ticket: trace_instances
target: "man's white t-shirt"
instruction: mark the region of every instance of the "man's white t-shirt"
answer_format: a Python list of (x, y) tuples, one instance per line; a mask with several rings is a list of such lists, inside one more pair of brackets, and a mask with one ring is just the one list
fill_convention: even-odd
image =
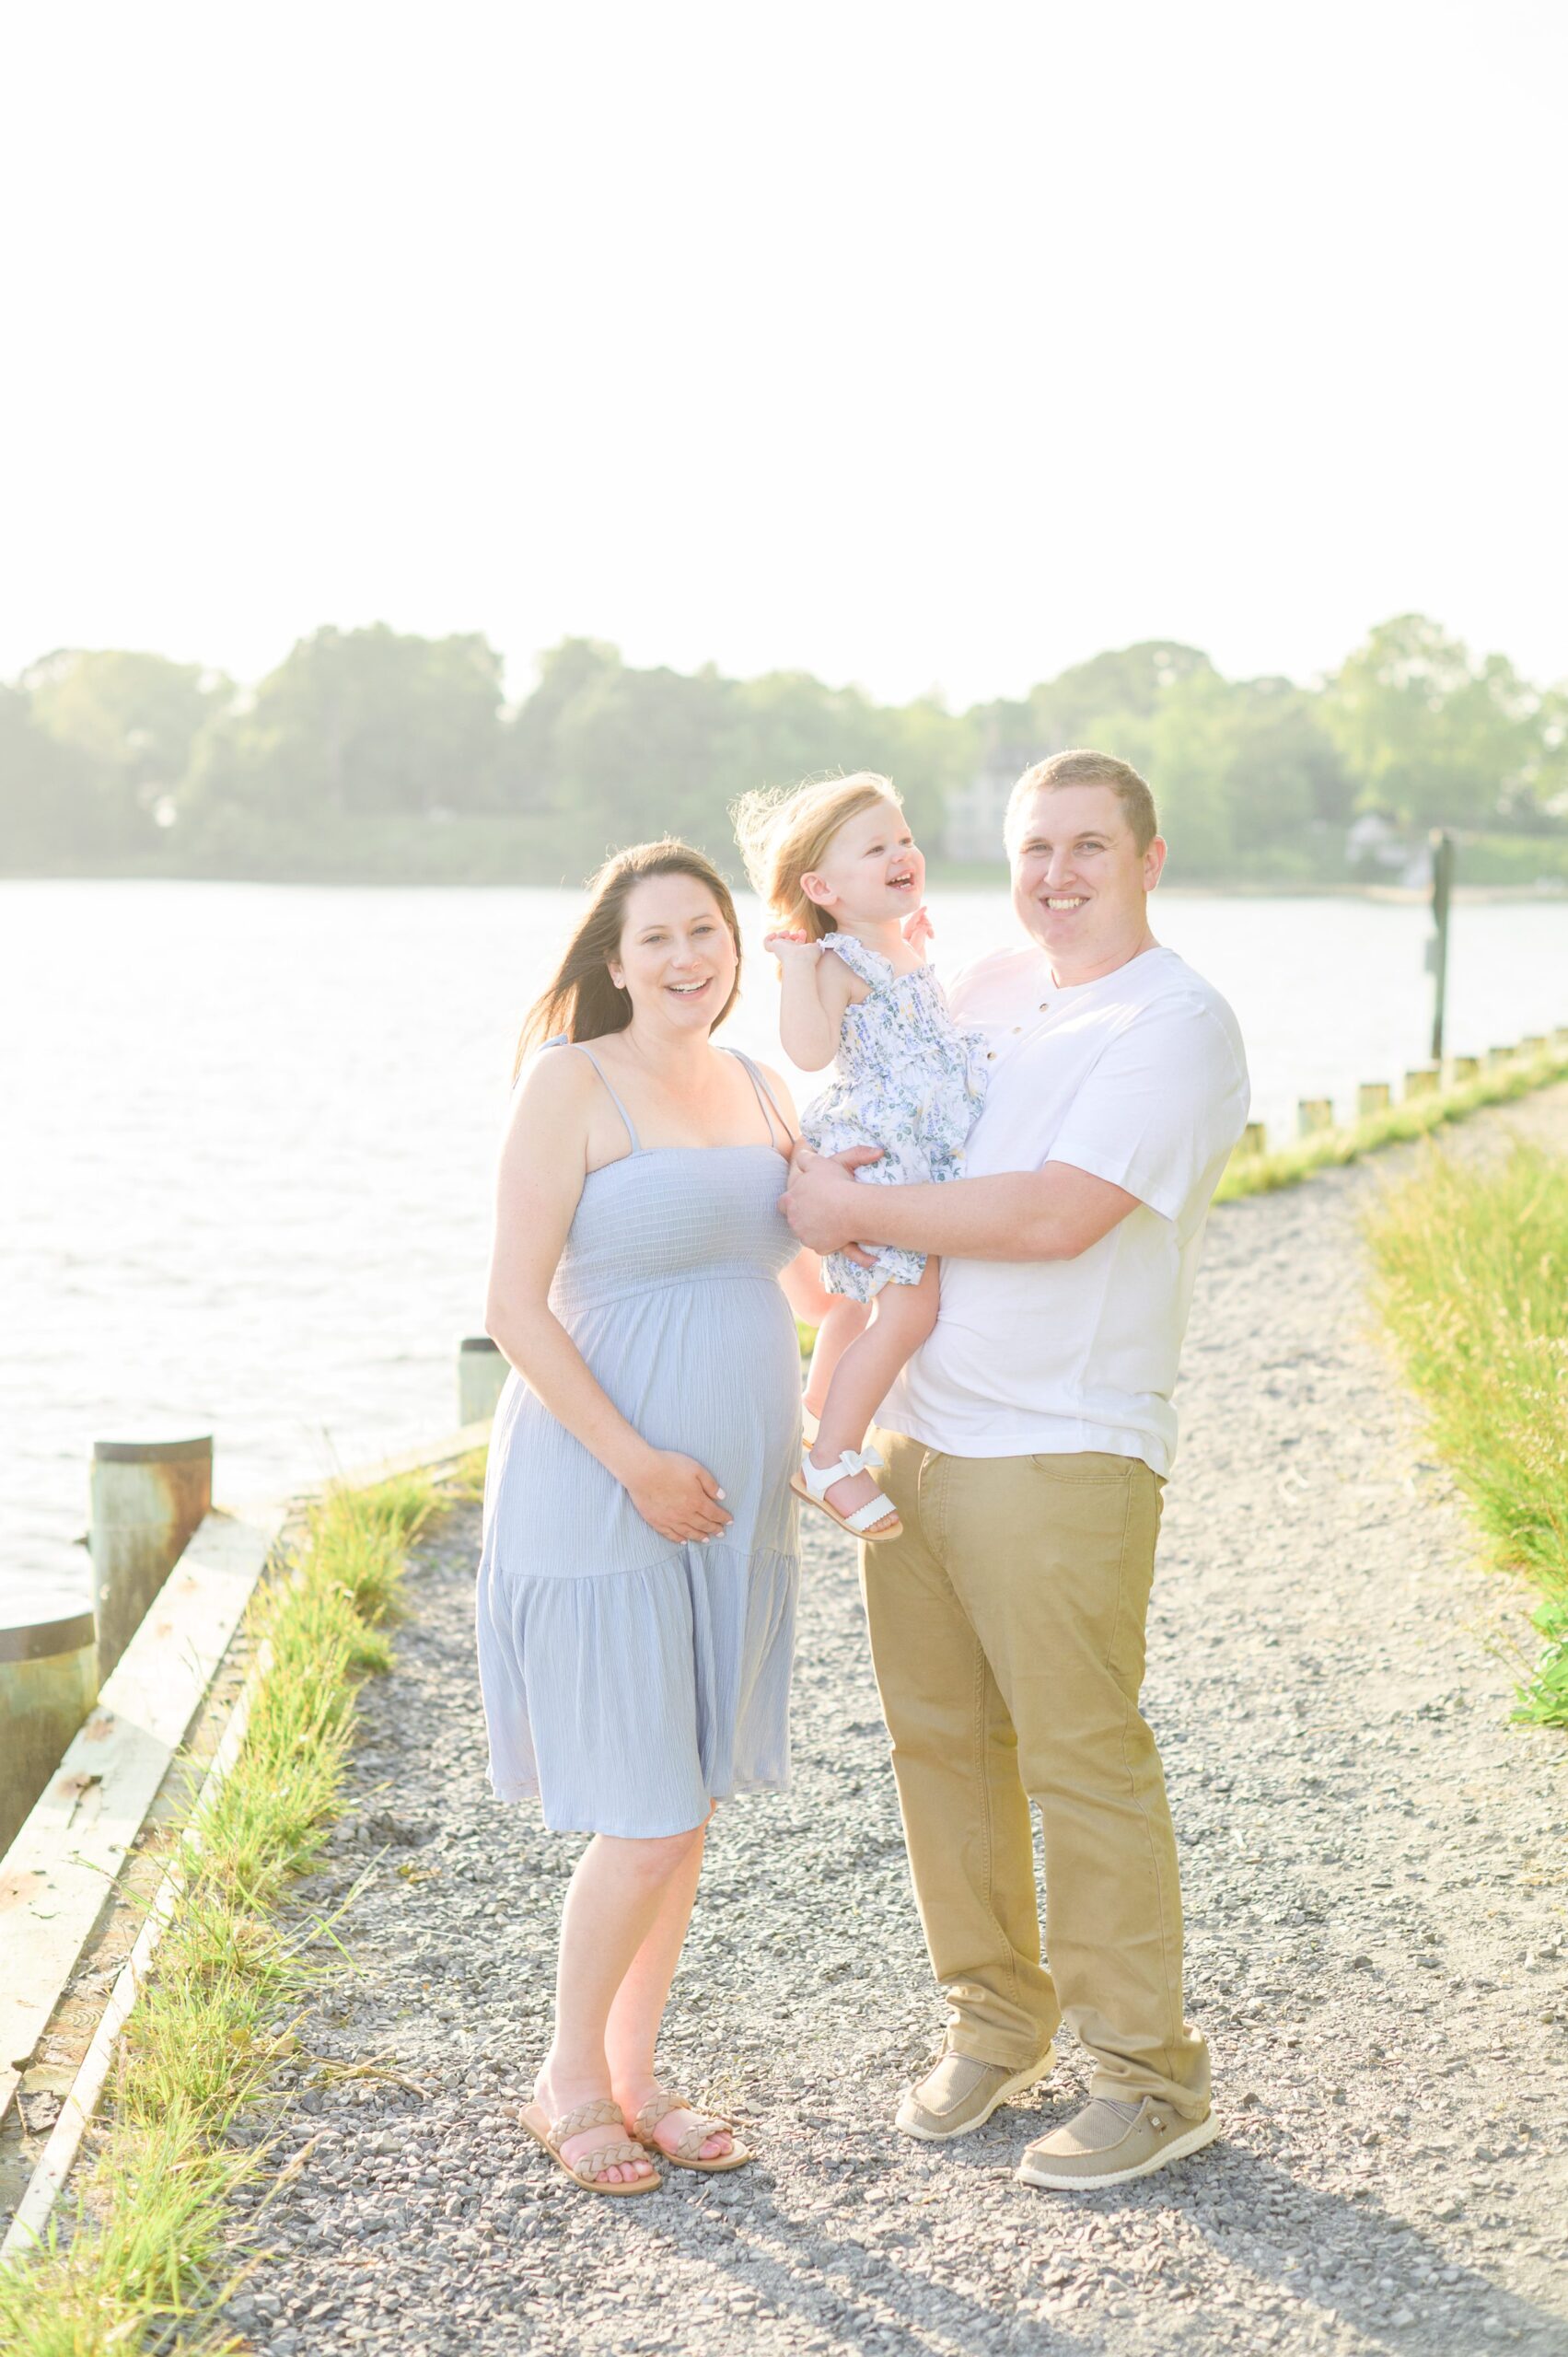
[(1210, 1199), (1248, 1117), (1249, 1082), (1239, 1029), (1225, 1001), (1169, 948), (1154, 947), (1094, 982), (1058, 987), (1044, 952), (1035, 946), (993, 954), (962, 971), (947, 994), (955, 1019), (985, 1033), (991, 1056), (988, 1097), (964, 1149), (968, 1177), (1035, 1170), (1051, 1161), (1066, 1163), (1127, 1190), (1139, 1202), (1108, 1235), (1073, 1260), (1039, 1261), (943, 1260), (939, 1319), (930, 1338), (901, 1372), (877, 1421), (944, 1453), (974, 1457), (1098, 1451), (1139, 1457), (1162, 1476), (1173, 1462), (1178, 1425), (1171, 1400)]

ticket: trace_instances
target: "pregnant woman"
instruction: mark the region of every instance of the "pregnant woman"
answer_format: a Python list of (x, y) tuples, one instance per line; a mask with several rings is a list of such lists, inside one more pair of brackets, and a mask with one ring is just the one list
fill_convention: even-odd
[(522, 2122), (586, 2190), (632, 2196), (660, 2184), (652, 2155), (688, 2168), (733, 2169), (749, 2158), (725, 2121), (699, 2115), (655, 2076), (656, 2041), (695, 1897), (708, 1818), (719, 1798), (786, 1782), (788, 1697), (798, 1563), (791, 1475), (798, 1457), (800, 1369), (796, 1332), (780, 1278), (803, 1313), (819, 1317), (826, 1297), (777, 1208), (794, 1133), (793, 1107), (777, 1076), (712, 1043), (738, 993), (741, 943), (728, 888), (702, 854), (669, 841), (620, 853), (604, 866), (556, 975), (528, 1017), (502, 1161), (487, 1326), (511, 1364), (491, 1439), (476, 1617), (494, 1787), (504, 1801), (538, 1795), (550, 1829), (592, 1835), (570, 1882), (563, 1915), (553, 2038)]

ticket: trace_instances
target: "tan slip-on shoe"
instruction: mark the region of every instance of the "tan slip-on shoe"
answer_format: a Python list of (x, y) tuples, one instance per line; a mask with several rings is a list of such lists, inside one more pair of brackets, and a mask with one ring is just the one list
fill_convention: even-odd
[(905, 2095), (894, 2118), (897, 2129), (920, 2141), (948, 2141), (977, 2131), (999, 2107), (1050, 2075), (1057, 2061), (1053, 2046), (1034, 2062), (1018, 2071), (946, 2050), (940, 2054), (923, 2077)]
[(1034, 2187), (1072, 2191), (1091, 2191), (1151, 2173), (1212, 2142), (1220, 2133), (1220, 2124), (1211, 2111), (1196, 2121), (1182, 2119), (1165, 2100), (1150, 2097), (1135, 2105), (1099, 2097), (1060, 2128), (1028, 2148), (1016, 2174), (1018, 2180)]

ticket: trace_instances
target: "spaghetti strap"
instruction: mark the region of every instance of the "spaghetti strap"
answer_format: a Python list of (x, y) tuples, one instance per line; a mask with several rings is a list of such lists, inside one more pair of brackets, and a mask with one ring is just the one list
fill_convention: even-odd
[(742, 1063), (749, 1077), (769, 1126), (770, 1144), (773, 1144), (773, 1123), (775, 1115), (786, 1139), (792, 1146), (796, 1143), (795, 1134), (773, 1097), (765, 1078), (759, 1069), (743, 1051), (726, 1046), (723, 1051), (732, 1054)]
[(640, 1154), (643, 1150), (633, 1124), (624, 1106), (596, 1057), (586, 1044), (579, 1042), (563, 1042), (572, 1045), (587, 1057), (601, 1082), (621, 1119), (627, 1131), (633, 1155)]

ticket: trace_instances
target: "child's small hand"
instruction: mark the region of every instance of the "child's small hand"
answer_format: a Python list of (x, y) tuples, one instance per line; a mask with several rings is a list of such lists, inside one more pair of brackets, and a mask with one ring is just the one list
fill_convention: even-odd
[(763, 946), (778, 959), (782, 968), (815, 966), (821, 953), (821, 943), (798, 931), (772, 932), (764, 937)]
[(916, 911), (904, 920), (900, 928), (904, 941), (909, 946), (923, 949), (934, 937), (934, 928), (927, 907), (923, 903)]

